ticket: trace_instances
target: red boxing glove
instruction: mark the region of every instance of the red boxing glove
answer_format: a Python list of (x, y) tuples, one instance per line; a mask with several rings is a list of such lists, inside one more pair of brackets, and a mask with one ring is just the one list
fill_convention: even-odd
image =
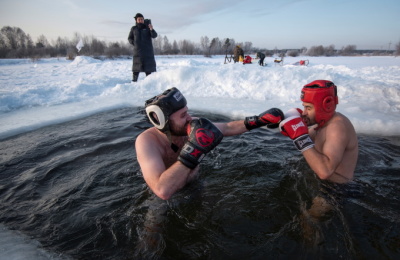
[(303, 152), (315, 146), (312, 140), (308, 134), (308, 129), (306, 125), (304, 123), (301, 117), (297, 116), (292, 116), (288, 118), (287, 118), (280, 123), (279, 128), (282, 134), (286, 136), (288, 136), (292, 139), (294, 144), (299, 151)]
[(284, 114), (284, 118), (288, 118), (293, 116), (297, 116), (301, 117), (303, 112), (300, 108), (293, 108), (289, 110)]

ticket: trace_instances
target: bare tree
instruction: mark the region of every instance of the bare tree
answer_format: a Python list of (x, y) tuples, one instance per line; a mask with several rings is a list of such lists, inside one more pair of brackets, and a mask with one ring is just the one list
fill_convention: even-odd
[(223, 46), (226, 53), (227, 55), (228, 51), (228, 50), (231, 45), (229, 38), (226, 38)]
[(179, 46), (180, 44), (180, 49), (182, 54), (187, 55), (193, 55), (195, 51), (195, 45), (191, 42), (187, 40), (181, 40)]
[(327, 56), (334, 56), (336, 54), (335, 47), (334, 45), (330, 45), (324, 48), (324, 55)]
[(1, 33), (3, 36), (4, 40), (4, 44), (7, 49), (9, 49), (16, 50), (19, 46), (17, 36), (17, 30), (21, 30), (19, 28), (7, 26), (5, 26), (1, 29)]
[(213, 38), (209, 46), (208, 47), (208, 54), (204, 56), (208, 57), (211, 57), (212, 52), (218, 45), (219, 39), (217, 38)]
[(8, 51), (6, 47), (5, 39), (3, 35), (0, 32), (0, 58), (5, 58)]
[(157, 37), (153, 39), (152, 40), (154, 52), (157, 56), (158, 55), (162, 54), (163, 50), (163, 38), (159, 33), (158, 37)]
[(395, 56), (399, 56), (400, 54), (400, 41), (396, 44), (395, 49)]
[[(82, 39), (85, 45), (79, 53), (81, 55), (86, 55), (98, 57), (104, 55), (111, 57), (123, 55), (131, 55), (131, 47), (128, 43), (120, 42), (108, 43), (99, 40), (92, 36), (85, 36), (75, 32), (71, 40), (67, 38), (58, 38), (50, 44), (44, 35), (40, 35), (34, 44), (31, 37), (18, 27), (4, 26), (0, 31), (0, 58), (48, 57), (65, 56), (72, 59), (77, 55), (76, 45)], [(202, 54), (209, 56), (217, 54), (230, 54), (236, 45), (240, 45), (247, 54), (257, 51), (265, 52), (267, 56), (277, 55), (281, 56), (285, 54), (289, 56), (307, 55), (314, 56), (352, 55), (357, 54), (356, 45), (348, 45), (344, 47), (339, 51), (335, 50), (334, 44), (325, 47), (321, 45), (312, 47), (308, 49), (304, 47), (296, 50), (286, 50), (280, 49), (268, 50), (261, 48), (253, 48), (252, 42), (240, 42), (236, 43), (234, 39), (227, 38), (222, 40), (216, 37), (211, 40), (206, 36), (200, 37), (200, 43), (196, 43), (186, 40), (178, 42), (174, 40), (172, 45), (167, 36), (160, 36), (152, 40), (155, 54), (176, 54), (180, 53), (185, 55)], [(400, 42), (396, 44), (395, 55), (400, 55)], [(383, 54), (382, 50), (377, 54)]]
[(216, 43), (214, 47), (213, 48), (213, 53), (216, 54), (224, 54), (223, 43), (218, 37), (214, 38), (216, 39)]
[(30, 54), (30, 50), (33, 49), (33, 42), (30, 35), (26, 34), (23, 30), (17, 27), (4, 26), (0, 31), (1, 39), (0, 44), (1, 44), (0, 48), (4, 51), (5, 55), (6, 53), (5, 57), (15, 58), (19, 58), (28, 57)]
[(165, 54), (172, 54), (172, 45), (170, 44), (168, 39), (167, 36), (164, 36), (163, 41), (163, 48), (162, 53)]
[(299, 54), (298, 50), (289, 50), (286, 52), (286, 56), (295, 57), (299, 56)]
[(246, 53), (250, 53), (252, 49), (252, 42), (245, 42), (243, 46), (243, 51)]
[(230, 38), (230, 41), (231, 45), (229, 49), (230, 52), (232, 53), (236, 45), (237, 45), (234, 39), (232, 38)]
[(37, 40), (35, 45), (37, 49), (38, 48), (49, 47), (50, 45), (47, 39), (44, 35), (40, 35)]
[(180, 52), (178, 44), (175, 39), (172, 46), (172, 54), (176, 54), (175, 55), (179, 53)]
[(321, 45), (317, 46), (313, 46), (307, 51), (307, 55), (312, 56), (323, 56), (324, 54), (324, 47)]
[(266, 57), (270, 57), (274, 55), (274, 54), (273, 50), (266, 50), (265, 53)]
[(99, 40), (94, 37), (93, 36), (90, 40), (89, 45), (90, 54), (94, 56), (99, 56), (105, 53), (105, 48), (106, 50), (107, 44), (104, 42)]
[(340, 52), (341, 55), (346, 56), (354, 55), (356, 52), (356, 45), (347, 45), (345, 48), (344, 46)]
[(109, 45), (107, 49), (105, 49), (105, 52), (108, 58), (113, 58), (111, 59), (121, 56), (121, 46), (118, 42), (114, 42)]
[(66, 38), (64, 38), (58, 37), (54, 45), (55, 48), (57, 53), (62, 56), (66, 56), (67, 54), (68, 47), (70, 44), (68, 39)]
[(206, 57), (208, 50), (209, 52), (209, 47), (210, 41), (208, 37), (206, 36), (202, 36), (200, 39), (200, 45), (203, 51), (203, 53)]

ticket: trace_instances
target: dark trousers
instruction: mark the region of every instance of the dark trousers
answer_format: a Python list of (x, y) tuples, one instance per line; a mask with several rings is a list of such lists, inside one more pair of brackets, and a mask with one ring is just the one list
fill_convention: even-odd
[[(133, 72), (133, 77), (132, 81), (135, 82), (137, 82), (139, 76), (139, 72)], [(145, 72), (146, 76), (150, 75), (152, 73), (150, 72)]]

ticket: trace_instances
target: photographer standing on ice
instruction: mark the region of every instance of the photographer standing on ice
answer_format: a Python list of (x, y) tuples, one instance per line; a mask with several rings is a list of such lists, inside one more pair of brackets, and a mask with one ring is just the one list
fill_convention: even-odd
[(137, 83), (138, 77), (140, 72), (145, 72), (147, 77), (151, 73), (156, 71), (156, 65), (152, 42), (152, 38), (157, 38), (157, 32), (154, 30), (150, 19), (145, 19), (141, 13), (137, 13), (134, 17), (136, 21), (136, 25), (131, 28), (130, 32), (128, 37), (129, 43), (133, 45), (133, 62), (132, 67), (133, 77), (132, 81)]

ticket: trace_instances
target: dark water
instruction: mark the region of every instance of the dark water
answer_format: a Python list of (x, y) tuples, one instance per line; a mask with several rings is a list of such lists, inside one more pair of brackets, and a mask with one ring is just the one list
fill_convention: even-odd
[[(289, 140), (278, 133), (260, 129), (235, 137), (226, 138), (202, 163), (200, 179), (179, 192), (168, 203), (156, 198), (145, 184), (136, 160), (134, 146), (136, 136), (150, 126), (137, 108), (125, 108), (98, 114), (82, 119), (48, 127), (0, 141), (0, 223), (12, 230), (17, 230), (40, 242), (46, 250), (57, 253), (61, 258), (80, 259), (400, 259), (400, 175), (400, 137), (389, 138), (366, 136), (359, 136), (360, 152), (355, 181), (346, 185), (335, 185), (318, 180)], [(334, 209), (319, 221), (310, 221), (305, 212), (310, 208), (312, 200), (316, 195), (326, 197)], [(225, 117), (194, 112), (194, 115), (207, 117), (214, 121), (228, 121)]]

